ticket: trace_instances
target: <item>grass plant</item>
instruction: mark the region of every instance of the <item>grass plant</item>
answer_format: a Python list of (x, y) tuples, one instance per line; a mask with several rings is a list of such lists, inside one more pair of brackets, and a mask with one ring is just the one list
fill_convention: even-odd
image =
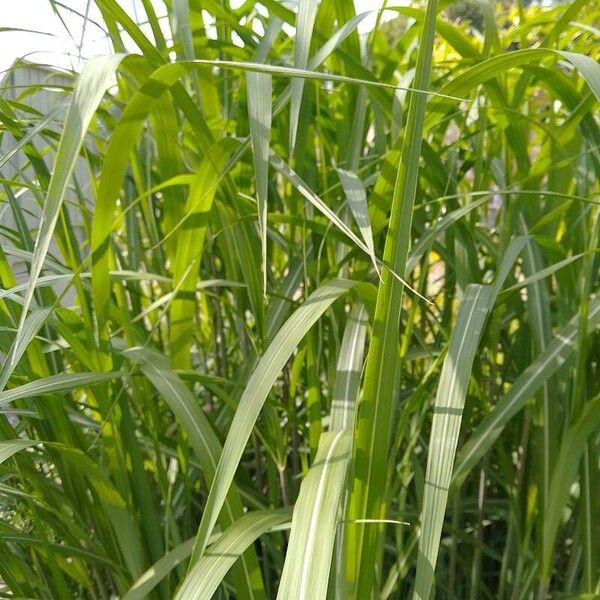
[(362, 36), (357, 29), (366, 17), (345, 0), (299, 0), (297, 6), (269, 0), (232, 7), (228, 0), (142, 0), (134, 19), (117, 0), (94, 0), (114, 53), (90, 60), (54, 92), (57, 107), (45, 114), (32, 106), (37, 84), (0, 97), (1, 135), (12, 147), (0, 160), (0, 565), (0, 598), (366, 600), (446, 598), (516, 600), (600, 597), (600, 255), (600, 44), (600, 5), (586, 0), (543, 6), (478, 4), (474, 22), (450, 19), (446, 0), (393, 8), (399, 18)]

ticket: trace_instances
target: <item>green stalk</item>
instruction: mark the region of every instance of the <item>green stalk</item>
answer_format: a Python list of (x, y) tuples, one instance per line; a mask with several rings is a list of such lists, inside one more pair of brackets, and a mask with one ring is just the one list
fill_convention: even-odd
[[(383, 524), (352, 523), (360, 519), (384, 519), (386, 514), (386, 482), (388, 474), (388, 451), (391, 435), (395, 393), (393, 382), (398, 362), (399, 325), (404, 285), (391, 273), (405, 274), (411, 235), (412, 218), (419, 173), (419, 160), (423, 135), (427, 95), (422, 92), (410, 92), (408, 98), (408, 113), (403, 145), (393, 194), (390, 221), (385, 243), (384, 262), (389, 268), (383, 268), (377, 296), (372, 339), (367, 359), (364, 384), (364, 397), (358, 408), (355, 426), (355, 442), (352, 459), (353, 477), (351, 484), (348, 518), (348, 545), (346, 581), (348, 597), (365, 599), (372, 597), (376, 584), (377, 558), (380, 554)], [(437, 0), (429, 0), (420, 40), (414, 85), (417, 90), (427, 90), (429, 86), (436, 21)]]
[[(580, 474), (581, 478), (580, 507), (580, 520), (579, 525), (582, 542), (583, 582), (583, 592), (593, 593), (599, 577), (598, 568), (599, 563), (598, 554), (599, 545), (597, 540), (598, 526), (598, 482), (597, 465), (598, 456), (597, 445), (590, 440), (584, 449)], [(574, 394), (572, 405), (572, 419), (574, 420), (579, 416), (589, 397), (589, 384), (587, 380), (587, 374), (590, 346), (590, 333), (588, 325), (589, 306), (594, 274), (593, 266), (596, 261), (593, 253), (597, 248), (600, 236), (600, 212), (597, 207), (592, 207), (589, 219), (589, 237), (586, 250), (590, 253), (585, 256), (582, 271), (580, 306), (580, 323)], [(584, 235), (587, 231), (585, 217), (583, 221)]]

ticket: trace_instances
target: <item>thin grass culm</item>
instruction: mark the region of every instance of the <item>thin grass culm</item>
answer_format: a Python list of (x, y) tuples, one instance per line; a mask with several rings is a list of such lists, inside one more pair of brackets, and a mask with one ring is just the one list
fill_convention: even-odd
[[(2, 77), (0, 107), (0, 597), (18, 599), (175, 600), (577, 600), (600, 598), (600, 5), (586, 0), (417, 1), (404, 3), (330, 0), (275, 1), (117, 0), (46, 2), (65, 40), (65, 54), (43, 63), (19, 56)], [(30, 35), (42, 52), (44, 40), (24, 16), (23, 27), (2, 27), (1, 38)]]

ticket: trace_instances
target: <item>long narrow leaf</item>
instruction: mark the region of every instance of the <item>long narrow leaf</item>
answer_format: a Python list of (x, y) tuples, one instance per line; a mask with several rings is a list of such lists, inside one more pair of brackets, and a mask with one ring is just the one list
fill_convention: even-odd
[(449, 487), (465, 401), (473, 362), (484, 323), (493, 305), (494, 297), (493, 289), (488, 286), (470, 285), (466, 289), (460, 308), (440, 377), (434, 408), (434, 416), (430, 438), (423, 504), (421, 515), (421, 529), (414, 598), (421, 600), (428, 600), (432, 587)]
[[(29, 278), (29, 284), (23, 305), (14, 348), (18, 347), (35, 289), (37, 280), (42, 270), (64, 199), (68, 184), (74, 169), (78, 154), (91, 120), (111, 81), (123, 57), (122, 55), (94, 58), (87, 63), (78, 80), (66, 118), (64, 129), (65, 133), (61, 138), (55, 161), (55, 166), (49, 186), (42, 217), (36, 240)], [(13, 366), (18, 357), (11, 353), (10, 362)]]
[(289, 511), (284, 509), (277, 511), (257, 511), (246, 514), (234, 523), (224, 532), (215, 543), (208, 547), (201, 559), (197, 561), (183, 582), (175, 596), (175, 600), (194, 600), (198, 598), (211, 598), (227, 572), (235, 562), (259, 536), (275, 528), (282, 528), (290, 519)]
[[(521, 410), (527, 401), (539, 390), (546, 380), (556, 372), (575, 351), (579, 320), (576, 315), (568, 324), (556, 334), (544, 353), (540, 354), (523, 372), (513, 383), (508, 393), (503, 396), (472, 434), (470, 438), (458, 454), (452, 479), (452, 485), (459, 485), (472, 467), (489, 449), (500, 435), (508, 421)], [(600, 322), (600, 302), (596, 300), (590, 303), (590, 310), (588, 320), (590, 328), (596, 327)]]
[(271, 76), (266, 74), (248, 72), (245, 77), (248, 90), (248, 105), (256, 184), (259, 226), (261, 237), (263, 281), (264, 292), (266, 293), (267, 269), (267, 223), (268, 201), (268, 165), (272, 111), (271, 99), (272, 93), (272, 85)]
[[(318, 0), (300, 0), (299, 3), (296, 24), (296, 32), (294, 52), (294, 67), (303, 70), (307, 66), (314, 24), (318, 7)], [(292, 82), (291, 93), (290, 126), (289, 135), (289, 149), (290, 155), (293, 155), (295, 149), (298, 124), (302, 99), (304, 83), (303, 79), (296, 79)]]
[(226, 439), (199, 528), (195, 547), (191, 562), (193, 564), (203, 555), (210, 535), (234, 477), (238, 465), (257, 418), (271, 388), (282, 369), (296, 347), (311, 327), (334, 301), (353, 287), (353, 282), (342, 280), (335, 280), (318, 288), (301, 306), (283, 326), (276, 335), (250, 377), (240, 401)]
[(277, 598), (281, 600), (307, 600), (326, 597), (335, 538), (336, 529), (342, 507), (341, 503), (350, 451), (351, 441), (351, 431), (347, 429), (322, 434), (314, 462), (302, 483), (298, 499), (295, 506), (289, 543)]

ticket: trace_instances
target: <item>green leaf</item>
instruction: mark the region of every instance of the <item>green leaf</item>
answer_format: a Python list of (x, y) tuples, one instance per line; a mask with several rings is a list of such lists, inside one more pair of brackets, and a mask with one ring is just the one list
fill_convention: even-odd
[(32, 440), (9, 440), (7, 441), (0, 441), (0, 463), (2, 463), (9, 458), (18, 452), (22, 450), (33, 446), (38, 444), (39, 442)]
[(485, 322), (493, 306), (495, 297), (494, 290), (491, 286), (468, 285), (460, 305), (456, 324), (453, 330), (447, 354), (442, 369), (434, 406), (434, 415), (430, 437), (424, 493), (421, 515), (421, 532), (414, 595), (415, 599), (428, 600), (432, 588), (446, 506), (454, 459), (459, 436), (463, 410), (473, 362)]
[(161, 558), (136, 581), (123, 597), (123, 600), (145, 600), (150, 592), (175, 568), (186, 560), (192, 552), (194, 542), (194, 538), (192, 538), (181, 544), (180, 544)]
[[(335, 212), (330, 209), (309, 187), (287, 163), (280, 157), (271, 151), (270, 158), (271, 165), (291, 182), (298, 192), (325, 216), (334, 225), (341, 231), (357, 246), (364, 252), (371, 257), (374, 262), (380, 262), (371, 252), (368, 246), (359, 238), (354, 233)], [(405, 286), (415, 294), (424, 300), (427, 300), (404, 280), (397, 270), (389, 270), (397, 281)]]
[(199, 265), (203, 253), (205, 239), (215, 195), (229, 157), (238, 143), (227, 138), (215, 144), (211, 149), (208, 156), (202, 160), (189, 190), (184, 209), (184, 215), (177, 226), (175, 255), (172, 268), (175, 297), (171, 303), (169, 316), (171, 325), (170, 336), (172, 366), (176, 368), (189, 368), (190, 356), (190, 346), (192, 341), (194, 328), (194, 313), (196, 305), (195, 293), (199, 276)]
[[(314, 25), (318, 7), (318, 0), (299, 0), (298, 11), (296, 22), (296, 32), (294, 48), (294, 67), (303, 71), (307, 66)], [(298, 124), (302, 99), (304, 84), (304, 79), (295, 79), (292, 81), (291, 92), (290, 125), (289, 134), (289, 150), (290, 156), (294, 154)]]
[[(167, 360), (159, 354), (146, 348), (134, 347), (124, 351), (125, 356), (139, 365), (146, 376), (161, 394), (187, 433), (207, 483), (212, 489), (217, 482), (216, 477), (217, 462), (222, 454), (220, 443), (205, 414), (194, 396), (186, 386), (169, 368)], [(219, 518), (222, 527), (226, 527), (233, 523), (243, 514), (241, 501), (236, 488), (231, 486), (230, 480), (212, 525)], [(237, 580), (244, 585), (248, 597), (253, 597), (255, 591), (262, 587), (256, 556), (251, 552), (245, 556), (236, 569)], [(221, 507), (225, 508), (221, 515)]]
[(33, 397), (45, 394), (67, 392), (81, 387), (85, 387), (119, 378), (123, 376), (124, 372), (81, 372), (79, 373), (63, 373), (39, 379), (11, 389), (0, 392), (0, 407), (19, 399)]
[[(536, 281), (528, 284), (527, 289), (527, 311), (529, 318), (529, 327), (532, 334), (534, 351), (538, 354), (544, 352), (552, 336), (549, 295), (545, 281)], [(542, 425), (538, 430), (542, 440), (540, 453), (541, 461), (541, 468), (537, 469), (540, 483), (541, 503), (543, 512), (546, 512), (549, 491), (550, 463), (554, 455), (553, 439), (556, 435), (555, 426), (555, 420), (552, 416), (553, 412), (550, 403), (550, 395), (547, 380), (542, 386), (539, 396), (539, 403), (543, 420)], [(528, 238), (525, 246), (524, 261), (524, 273), (528, 279), (543, 270), (543, 263), (540, 251), (533, 239)], [(526, 235), (528, 231), (526, 217), (522, 211), (519, 216), (521, 228)]]
[(93, 489), (98, 496), (108, 519), (110, 523), (124, 563), (132, 577), (138, 577), (143, 571), (145, 557), (138, 529), (125, 501), (110, 479), (97, 462), (77, 448), (58, 443), (44, 442), (47, 447), (57, 450), (62, 458), (74, 465), (89, 481)]
[(255, 423), (271, 388), (294, 350), (308, 331), (332, 303), (354, 286), (354, 281), (334, 280), (317, 289), (292, 315), (277, 333), (248, 380), (232, 422), (226, 439), (201, 521), (191, 562), (192, 566), (204, 553), (208, 540), (232, 482), (240, 460)]
[(440, 89), (438, 97), (432, 100), (430, 108), (425, 124), (425, 130), (430, 130), (439, 120), (439, 114), (448, 107), (449, 101), (441, 96), (456, 96), (465, 95), (477, 86), (494, 78), (509, 69), (529, 64), (550, 57), (564, 58), (579, 70), (580, 74), (584, 77), (597, 99), (600, 99), (600, 65), (591, 58), (581, 54), (544, 48), (526, 48), (494, 56), (471, 67), (460, 74)]
[(554, 547), (559, 526), (563, 518), (565, 505), (567, 505), (588, 438), (600, 427), (600, 396), (586, 403), (578, 419), (567, 430), (563, 436), (556, 459), (553, 463), (553, 468), (549, 486), (548, 507), (544, 517), (543, 544), (541, 572), (542, 579), (547, 581), (551, 573)]
[(261, 237), (263, 282), (264, 291), (266, 295), (267, 273), (267, 223), (268, 201), (268, 161), (269, 157), (272, 108), (271, 100), (272, 94), (272, 81), (270, 75), (252, 72), (247, 72), (246, 77), (246, 82), (248, 93), (248, 107), (255, 173), (259, 227)]
[(541, 268), (517, 283), (503, 290), (501, 294), (501, 298), (508, 296), (510, 293), (539, 282), (560, 270), (561, 269), (579, 260), (586, 254), (581, 253), (569, 257), (551, 265), (549, 267)]
[(580, 73), (585, 79), (597, 99), (600, 100), (600, 64), (591, 57), (584, 54), (566, 51), (560, 51), (559, 54), (568, 60)]
[[(510, 389), (484, 418), (457, 456), (452, 481), (452, 486), (459, 486), (469, 471), (490, 448), (501, 434), (507, 422), (522, 409), (527, 401), (541, 388), (545, 381), (555, 373), (575, 351), (580, 318), (576, 315), (567, 325), (557, 332), (545, 351), (534, 360), (513, 383)], [(600, 324), (600, 301), (596, 300), (590, 303), (588, 322), (590, 329)]]
[(4, 389), (17, 365), (31, 342), (48, 318), (51, 313), (51, 308), (47, 308), (33, 311), (28, 315), (26, 319), (21, 319), (18, 332), (14, 340), (7, 358), (4, 362), (0, 371), (0, 391)]
[(375, 255), (373, 236), (368, 213), (368, 208), (366, 191), (361, 181), (355, 173), (338, 168), (337, 171), (352, 213), (361, 233), (369, 254), (373, 262), (376, 271), (378, 271)]
[[(29, 284), (23, 305), (14, 347), (19, 348), (20, 338), (24, 334), (23, 330), (38, 278), (42, 270), (59, 216), (68, 184), (74, 170), (77, 158), (89, 125), (124, 55), (113, 56), (93, 58), (87, 63), (78, 79), (64, 125), (64, 133), (61, 137), (55, 160), (55, 165), (50, 182), (36, 239), (29, 277)], [(12, 352), (9, 361), (11, 365), (15, 366), (16, 356)]]
[(336, 376), (331, 408), (330, 425), (330, 431), (351, 428), (353, 423), (355, 406), (358, 396), (364, 355), (368, 318), (367, 311), (363, 304), (355, 304), (350, 312), (342, 340), (336, 370)]
[(290, 517), (289, 510), (285, 509), (278, 510), (256, 511), (247, 514), (240, 518), (218, 537), (217, 541), (210, 545), (202, 556), (194, 565), (184, 580), (175, 596), (175, 600), (194, 600), (198, 598), (211, 598), (228, 571), (235, 562), (242, 554), (258, 537), (276, 528), (283, 529), (289, 523)]
[(388, 472), (389, 447), (393, 422), (396, 374), (398, 366), (399, 324), (404, 285), (393, 274), (406, 278), (409, 248), (411, 244), (413, 212), (419, 175), (419, 166), (429, 85), (436, 23), (437, 0), (428, 0), (426, 13), (419, 39), (414, 84), (415, 90), (408, 93), (408, 111), (401, 154), (393, 191), (389, 225), (385, 241), (382, 271), (373, 323), (373, 332), (365, 369), (365, 382), (362, 401), (358, 407), (355, 425), (352, 465), (354, 480), (349, 501), (346, 543), (347, 582), (349, 598), (370, 598), (375, 593), (375, 569), (379, 561), (383, 524), (357, 524), (366, 519), (380, 521), (386, 518), (387, 500), (385, 489)]
[(352, 435), (348, 428), (336, 431), (326, 432), (321, 435), (316, 456), (314, 462), (302, 483), (294, 509), (291, 532), (283, 571), (277, 596), (278, 600), (307, 600), (326, 597), (336, 531), (342, 508), (342, 498), (350, 452)]
[(412, 272), (417, 265), (424, 254), (433, 244), (437, 237), (462, 218), (485, 202), (488, 198), (482, 198), (472, 202), (445, 215), (440, 221), (436, 223), (434, 228), (424, 233), (409, 251), (407, 262), (407, 273)]

